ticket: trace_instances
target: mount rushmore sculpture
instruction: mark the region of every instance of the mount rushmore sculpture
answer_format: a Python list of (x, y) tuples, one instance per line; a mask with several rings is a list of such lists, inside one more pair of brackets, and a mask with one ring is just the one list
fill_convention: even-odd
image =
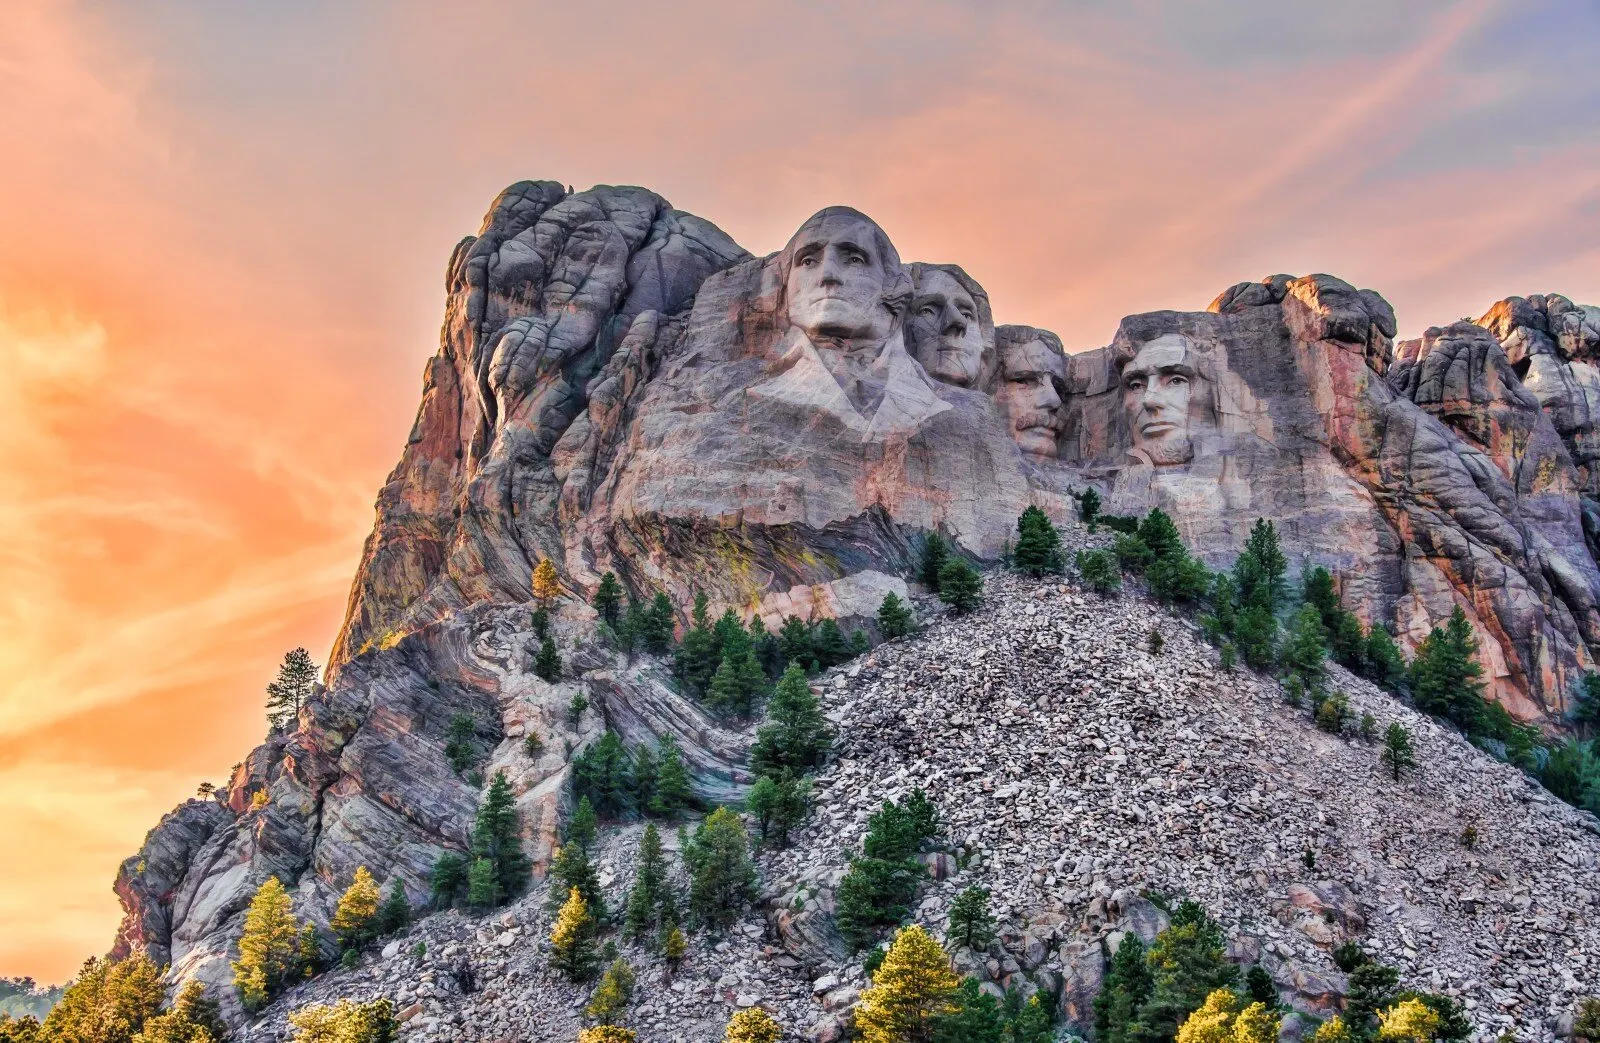
[[(650, 669), (623, 670), (576, 638), (594, 623), (586, 602), (608, 570), (639, 598), (664, 590), (680, 609), (704, 591), (715, 614), (870, 617), (886, 591), (903, 592), (925, 534), (939, 532), (973, 559), (999, 559), (1029, 504), (1064, 522), (1074, 513), (1073, 493), (1096, 487), (1116, 514), (1166, 509), (1196, 553), (1214, 566), (1231, 562), (1257, 517), (1274, 520), (1293, 562), (1328, 566), (1349, 608), (1413, 645), (1460, 606), (1478, 633), (1491, 694), (1527, 721), (1558, 715), (1600, 646), (1600, 434), (1600, 312), (1555, 295), (1505, 299), (1477, 323), (1459, 321), (1397, 345), (1395, 316), (1383, 298), (1324, 274), (1233, 285), (1203, 310), (1130, 315), (1107, 346), (1068, 355), (1050, 331), (995, 323), (985, 289), (955, 264), (904, 263), (884, 229), (858, 210), (832, 206), (807, 219), (780, 252), (753, 258), (714, 226), (642, 189), (521, 182), (506, 190), (450, 259), (441, 347), (427, 365), (421, 405), (400, 461), (384, 486), (322, 693), (237, 769), (222, 802), (191, 801), (168, 816), (117, 877), (126, 915), (115, 951), (145, 946), (183, 977), (227, 983), (229, 951), (251, 892), (270, 874), (297, 881), (296, 908), (324, 923), (357, 865), (381, 866), (420, 901), (439, 849), (464, 849), (477, 795), (443, 754), (452, 719), (467, 714), (483, 732), (487, 772), (507, 772), (536, 861), (554, 842), (571, 754), (609, 726), (630, 743), (674, 735), (706, 795), (721, 800), (743, 782), (742, 743)], [(553, 622), (576, 676), (554, 686), (534, 677), (527, 625), (532, 567), (548, 557), (571, 593)], [(569, 718), (575, 688), (598, 710)]]

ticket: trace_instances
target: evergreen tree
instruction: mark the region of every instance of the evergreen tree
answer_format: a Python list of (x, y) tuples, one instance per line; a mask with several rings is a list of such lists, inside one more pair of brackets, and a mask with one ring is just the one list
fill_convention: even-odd
[(1234, 985), (1238, 970), (1227, 960), (1221, 930), (1196, 903), (1185, 901), (1173, 916), (1172, 924), (1157, 937), (1146, 956), (1152, 982), (1151, 993), (1138, 1012), (1136, 1036), (1143, 1043), (1165, 1043), (1175, 1037), (1178, 1027), (1189, 1014), (1200, 1007), (1211, 992)]
[(694, 801), (689, 772), (674, 737), (668, 734), (660, 740), (658, 777), (648, 810), (652, 814), (671, 820), (693, 805)]
[(595, 742), (579, 753), (573, 760), (574, 793), (589, 797), (596, 811), (602, 818), (615, 819), (625, 815), (630, 808), (633, 788), (631, 757), (616, 733), (608, 730)]
[(471, 714), (459, 713), (453, 716), (447, 729), (444, 751), (453, 771), (459, 774), (466, 772), (477, 758), (477, 750), (474, 744), (475, 722)]
[(853, 628), (850, 634), (850, 651), (852, 659), (870, 652), (872, 647), (871, 641), (866, 631), (861, 628)]
[(746, 798), (745, 809), (755, 820), (763, 847), (770, 842), (779, 848), (788, 846), (788, 833), (802, 822), (808, 810), (810, 785), (809, 777), (797, 779), (791, 770), (783, 769), (775, 775), (763, 775), (753, 786)]
[(393, 1004), (388, 999), (378, 999), (362, 1003), (341, 999), (334, 1005), (309, 1005), (288, 1015), (288, 1021), (294, 1029), (293, 1043), (392, 1043), (398, 1037), (400, 1024), (395, 1015)]
[(741, 716), (748, 716), (768, 697), (770, 686), (765, 669), (761, 663), (754, 648), (747, 648), (739, 661), (737, 675), (742, 701)]
[(304, 648), (297, 647), (286, 654), (276, 677), (266, 688), (267, 697), (266, 710), (272, 728), (286, 728), (296, 722), (300, 710), (311, 695), (317, 676), (318, 668)]
[(431, 900), (436, 909), (449, 908), (465, 898), (467, 883), (467, 863), (461, 855), (453, 852), (444, 852), (435, 862), (430, 875)]
[(1120, 569), (1114, 555), (1104, 550), (1078, 551), (1075, 564), (1085, 584), (1097, 593), (1104, 595), (1120, 589), (1121, 581)]
[(1348, 1028), (1356, 1038), (1370, 1040), (1376, 1030), (1378, 1012), (1398, 1001), (1399, 973), (1396, 969), (1372, 960), (1366, 960), (1350, 971), (1345, 1009), (1343, 1017)]
[(1136, 575), (1141, 575), (1157, 560), (1153, 552), (1136, 533), (1119, 535), (1114, 542), (1113, 551), (1121, 569)]
[(494, 861), (484, 856), (471, 861), (468, 870), (467, 904), (471, 909), (486, 910), (499, 904), (504, 896), (497, 875)]
[(593, 974), (598, 958), (595, 947), (595, 923), (582, 896), (576, 888), (571, 888), (554, 924), (550, 940), (551, 950), (550, 965), (573, 981), (584, 981)]
[(531, 864), (522, 850), (519, 817), (513, 793), (505, 772), (496, 773), (486, 790), (478, 810), (472, 834), (472, 853), (474, 860), (488, 860), (493, 867), (494, 877), (500, 898), (509, 898), (521, 893), (527, 882)]
[(920, 580), (932, 591), (936, 593), (940, 590), (941, 574), (949, 556), (948, 549), (943, 537), (938, 532), (931, 532), (924, 539), (921, 550), (918, 573)]
[(561, 596), (562, 588), (558, 574), (552, 560), (548, 558), (542, 558), (532, 573), (532, 595), (544, 607)]
[(534, 671), (537, 676), (549, 683), (558, 682), (562, 674), (563, 663), (556, 646), (552, 638), (546, 637), (543, 641), (534, 663)]
[(619, 957), (612, 961), (585, 1010), (586, 1015), (603, 1025), (614, 1025), (619, 1019), (632, 997), (635, 985), (635, 975), (631, 965), (624, 959)]
[(1186, 553), (1180, 545), (1178, 551), (1165, 558), (1154, 561), (1146, 570), (1146, 577), (1151, 593), (1160, 600), (1184, 604), (1195, 603), (1205, 598), (1212, 585), (1211, 575), (1202, 562)]
[(648, 608), (636, 601), (631, 600), (617, 631), (617, 636), (620, 647), (630, 659), (635, 649), (641, 645), (646, 645), (653, 627), (653, 618)]
[(292, 899), (276, 876), (267, 878), (255, 893), (246, 915), (243, 933), (238, 943), (239, 960), (232, 965), (241, 1002), (248, 1011), (258, 1010), (291, 983), (302, 977), (305, 969), (300, 943), (301, 928), (292, 911)]
[(797, 665), (807, 673), (816, 669), (816, 658), (812, 644), (812, 635), (809, 627), (796, 616), (792, 615), (786, 618), (778, 634), (779, 645), (786, 665)]
[(1170, 516), (1159, 508), (1153, 508), (1139, 524), (1138, 537), (1150, 550), (1156, 562), (1179, 558), (1186, 553), (1179, 531)]
[(734, 1013), (726, 1028), (724, 1043), (780, 1043), (782, 1031), (778, 1023), (764, 1010), (759, 1007), (751, 1007)]
[(1086, 489), (1079, 499), (1079, 517), (1086, 525), (1094, 525), (1098, 519), (1102, 504), (1102, 499), (1099, 493), (1092, 487)]
[(781, 643), (777, 635), (769, 633), (760, 615), (751, 617), (748, 629), (752, 649), (764, 673), (770, 678), (774, 678), (781, 674), (785, 666)]
[(1018, 569), (1037, 578), (1049, 573), (1059, 573), (1063, 565), (1060, 547), (1060, 536), (1048, 517), (1039, 507), (1030, 505), (1022, 513), (1017, 522), (1019, 537), (1013, 552), (1013, 562)]
[(1052, 1020), (1050, 1011), (1041, 1001), (1041, 995), (1037, 992), (1023, 1000), (1021, 992), (1014, 988), (1007, 990), (1001, 1009), (1008, 1043), (1053, 1043)]
[(599, 1025), (581, 1029), (578, 1035), (577, 1043), (637, 1043), (637, 1033), (633, 1030), (617, 1026), (605, 1025)]
[(778, 684), (769, 705), (768, 723), (759, 729), (751, 753), (753, 769), (759, 773), (774, 773), (786, 767), (801, 772), (820, 763), (832, 741), (832, 732), (802, 669), (792, 663)]
[(1407, 665), (1403, 656), (1390, 634), (1380, 625), (1375, 623), (1368, 631), (1364, 655), (1368, 675), (1375, 683), (1390, 691), (1397, 690), (1407, 675)]
[(1265, 608), (1269, 613), (1275, 612), (1284, 599), (1288, 562), (1281, 549), (1275, 527), (1271, 521), (1257, 518), (1235, 567), (1235, 578), (1241, 603)]
[(1335, 659), (1342, 665), (1356, 673), (1364, 675), (1369, 673), (1366, 654), (1367, 634), (1360, 621), (1353, 613), (1339, 609), (1333, 627), (1329, 629), (1329, 649)]
[(1145, 947), (1133, 931), (1125, 933), (1109, 964), (1100, 992), (1094, 1001), (1096, 1043), (1132, 1043), (1137, 1037), (1136, 1019), (1140, 1010), (1149, 998), (1154, 984), (1146, 959)]
[(1257, 964), (1251, 966), (1245, 976), (1245, 984), (1248, 997), (1251, 1002), (1258, 1002), (1270, 1007), (1276, 1006), (1279, 1001), (1276, 985), (1271, 976), (1264, 968)]
[(617, 627), (621, 619), (622, 589), (613, 572), (607, 571), (602, 576), (594, 596), (592, 603), (602, 621), (613, 628)]
[(667, 869), (660, 835), (654, 824), (647, 824), (641, 838), (636, 859), (635, 882), (630, 892), (626, 910), (624, 932), (629, 937), (638, 941), (652, 936), (660, 923), (663, 891), (667, 883)]
[(1307, 602), (1294, 616), (1288, 634), (1279, 651), (1279, 663), (1292, 675), (1300, 678), (1303, 684), (1309, 687), (1320, 681), (1323, 674), (1326, 651), (1326, 634), (1317, 607)]
[(730, 658), (737, 664), (742, 661), (745, 656), (753, 647), (752, 638), (733, 609), (729, 607), (718, 619), (712, 628), (715, 649), (719, 659)]
[(632, 789), (630, 798), (633, 808), (642, 816), (646, 814), (653, 799), (659, 776), (659, 766), (655, 755), (650, 747), (641, 745), (632, 750), (632, 764), (631, 775)]
[(979, 573), (962, 558), (957, 557), (949, 560), (940, 571), (939, 597), (958, 615), (964, 615), (974, 610), (981, 602), (982, 579)]
[(743, 685), (738, 668), (730, 658), (724, 657), (712, 677), (706, 694), (705, 703), (713, 712), (725, 717), (742, 716), (749, 712)]
[(864, 1043), (932, 1043), (938, 1023), (956, 1011), (954, 1000), (961, 981), (950, 969), (948, 955), (920, 926), (912, 925), (898, 932), (875, 975), (871, 986), (864, 991), (856, 1011), (856, 1026)]
[(85, 961), (76, 977), (64, 990), (59, 1000), (32, 1031), (38, 1043), (129, 1043), (158, 1013), (164, 997), (162, 970), (144, 952), (135, 952), (121, 961), (91, 958)]
[(718, 653), (708, 614), (708, 599), (704, 593), (697, 593), (691, 615), (691, 625), (675, 655), (675, 670), (687, 690), (698, 695), (704, 695), (718, 666)]
[(550, 871), (551, 885), (548, 901), (553, 904), (562, 901), (561, 896), (575, 889), (583, 898), (589, 915), (598, 922), (606, 918), (606, 909), (597, 874), (589, 858), (588, 852), (581, 844), (569, 843), (557, 849), (551, 863)]
[[(219, 1043), (227, 1038), (227, 1027), (220, 1014), (217, 1003), (206, 997), (204, 983), (192, 978), (182, 986), (170, 1009), (145, 1020), (141, 1028), (132, 1038), (131, 1043)], [(63, 1035), (50, 1038), (64, 1040)]]
[(1234, 644), (1247, 664), (1255, 669), (1262, 669), (1272, 664), (1276, 655), (1277, 639), (1277, 623), (1270, 610), (1259, 604), (1249, 604), (1238, 614), (1235, 625)]
[(739, 816), (720, 806), (697, 828), (692, 842), (683, 855), (690, 872), (690, 908), (696, 919), (707, 926), (722, 929), (734, 922), (755, 896), (756, 873), (750, 859), (748, 837)]
[(541, 605), (530, 614), (530, 629), (537, 640), (541, 641), (550, 636), (550, 619), (549, 610)]
[(947, 937), (951, 943), (976, 952), (985, 951), (995, 938), (995, 920), (989, 909), (990, 891), (974, 884), (958, 894), (950, 907)]
[(1403, 773), (1415, 767), (1416, 763), (1415, 753), (1408, 730), (1398, 722), (1394, 722), (1389, 725), (1384, 734), (1380, 758), (1386, 767), (1392, 770), (1395, 781), (1399, 781)]
[(587, 796), (581, 796), (566, 828), (566, 843), (579, 845), (587, 850), (591, 849), (598, 832), (598, 817), (592, 804)]
[(911, 607), (894, 593), (887, 593), (880, 605), (877, 616), (879, 629), (886, 641), (908, 636), (914, 627), (914, 617)]
[(952, 999), (954, 1009), (936, 1021), (933, 1038), (936, 1043), (1010, 1043), (1006, 1038), (1006, 1027), (1000, 1011), (999, 1001), (993, 996), (983, 991), (977, 979), (969, 976), (963, 979)]
[(377, 933), (376, 922), (381, 896), (375, 881), (366, 866), (357, 866), (352, 883), (341, 896), (329, 925), (335, 933), (342, 950), (359, 950), (371, 942)]
[(675, 632), (675, 623), (671, 601), (664, 592), (658, 592), (654, 597), (647, 612), (646, 624), (642, 636), (647, 650), (655, 654), (665, 654), (672, 648)]
[(675, 923), (664, 925), (661, 936), (661, 948), (663, 956), (673, 970), (677, 968), (687, 953), (687, 940), (680, 926)]
[(764, 847), (768, 841), (778, 798), (778, 788), (775, 779), (769, 775), (762, 775), (752, 786), (745, 798), (745, 811), (753, 818), (760, 837), (759, 843)]
[(1473, 737), (1481, 733), (1484, 719), (1482, 668), (1474, 659), (1478, 647), (1469, 622), (1458, 604), (1444, 628), (1434, 627), (1418, 647), (1410, 668), (1409, 682), (1413, 699), (1418, 709), (1430, 714), (1448, 718)]
[(391, 882), (390, 891), (379, 908), (375, 920), (375, 930), (380, 937), (395, 934), (405, 929), (410, 922), (412, 911), (404, 885), (397, 876)]
[(813, 637), (813, 655), (822, 669), (848, 661), (853, 655), (848, 641), (840, 628), (836, 619), (827, 616), (819, 624)]
[(1572, 704), (1570, 715), (1571, 719), (1578, 727), (1582, 735), (1592, 735), (1596, 725), (1600, 723), (1600, 673), (1588, 670), (1574, 685)]

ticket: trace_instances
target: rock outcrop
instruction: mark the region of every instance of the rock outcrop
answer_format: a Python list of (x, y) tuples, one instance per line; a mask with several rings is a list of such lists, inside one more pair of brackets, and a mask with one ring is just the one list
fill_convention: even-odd
[[(1323, 274), (1234, 285), (1203, 311), (1146, 313), (1125, 318), (1109, 346), (1068, 356), (1049, 331), (995, 323), (985, 291), (956, 265), (905, 263), (873, 220), (843, 206), (820, 211), (775, 255), (752, 257), (711, 224), (642, 189), (522, 182), (505, 191), (449, 261), (441, 347), (426, 369), (422, 403), (400, 461), (383, 488), (325, 681), (290, 730), (274, 734), (240, 766), (220, 804), (190, 804), (162, 821), (117, 879), (127, 915), (118, 943), (168, 954), (176, 976), (223, 984), (248, 897), (271, 874), (293, 885), (298, 913), (323, 923), (358, 864), (420, 899), (438, 853), (465, 848), (481, 774), (505, 770), (517, 795), (529, 854), (542, 871), (564, 811), (571, 759), (609, 726), (635, 745), (675, 736), (707, 801), (738, 796), (750, 733), (722, 727), (679, 691), (663, 663), (610, 651), (586, 602), (607, 570), (641, 600), (664, 590), (681, 613), (697, 591), (746, 617), (835, 616), (867, 626), (883, 593), (911, 594), (904, 580), (926, 533), (939, 532), (974, 561), (1001, 558), (1027, 505), (1068, 521), (1074, 492), (1094, 486), (1118, 513), (1164, 507), (1208, 563), (1229, 562), (1257, 517), (1274, 520), (1294, 561), (1331, 567), (1348, 607), (1412, 645), (1460, 606), (1478, 633), (1492, 694), (1522, 718), (1552, 726), (1600, 640), (1594, 361), (1600, 312), (1553, 296), (1505, 300), (1475, 325), (1458, 323), (1396, 346), (1396, 317), (1380, 296)], [(534, 675), (531, 572), (541, 558), (553, 561), (565, 587), (551, 621), (568, 673), (554, 685)], [(474, 767), (455, 771), (446, 750), (453, 721), (472, 722)], [(795, 915), (776, 929), (832, 945), (815, 920)], [(1087, 947), (1057, 963), (1087, 966)], [(590, 709), (568, 713), (579, 692)]]

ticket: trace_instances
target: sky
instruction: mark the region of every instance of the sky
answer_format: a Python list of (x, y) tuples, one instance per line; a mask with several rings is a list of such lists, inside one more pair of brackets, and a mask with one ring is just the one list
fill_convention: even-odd
[(990, 291), (997, 321), (1053, 328), (1073, 351), (1106, 344), (1122, 315), (1159, 308), (1200, 309), (1230, 283), (1277, 273), (1330, 272), (1390, 299), (1404, 335), (1474, 314), (1506, 295), (1553, 292), (1600, 304), (1600, 0), (1318, 0), (834, 3), (487, 3), (10, 0), (0, 6), (0, 830), (0, 973), (57, 981), (109, 946), (120, 913), (110, 881), (150, 827), (203, 780), (219, 781), (265, 733), (262, 690), (285, 651), (299, 644), (326, 661), (381, 483), (399, 456), (439, 332), (446, 258), (503, 186), (523, 178), (648, 186), (762, 254), (777, 249), (810, 212), (840, 202), (874, 215), (907, 259), (959, 263)]

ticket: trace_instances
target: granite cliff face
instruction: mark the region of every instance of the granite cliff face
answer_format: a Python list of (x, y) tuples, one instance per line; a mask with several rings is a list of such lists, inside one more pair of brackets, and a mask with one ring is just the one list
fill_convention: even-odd
[[(609, 569), (638, 597), (665, 590), (681, 608), (697, 590), (747, 616), (869, 619), (886, 590), (900, 592), (921, 537), (938, 530), (974, 559), (998, 559), (1029, 503), (1065, 521), (1073, 492), (1094, 485), (1121, 514), (1163, 506), (1208, 562), (1229, 562), (1256, 517), (1274, 519), (1293, 558), (1332, 568), (1349, 607), (1413, 644), (1459, 604), (1477, 629), (1494, 695), (1526, 720), (1550, 720), (1600, 643), (1600, 507), (1597, 502), (1600, 312), (1555, 296), (1506, 299), (1484, 316), (1395, 345), (1396, 317), (1379, 295), (1322, 275), (1237, 284), (1202, 311), (1131, 315), (1108, 346), (1068, 356), (1049, 331), (995, 323), (984, 289), (954, 264), (904, 264), (882, 228), (848, 207), (821, 211), (778, 254), (753, 258), (717, 229), (643, 189), (521, 183), (505, 191), (449, 261), (441, 348), (426, 369), (422, 404), (399, 464), (385, 484), (325, 681), (291, 732), (275, 734), (235, 772), (224, 804), (192, 802), (166, 818), (117, 878), (127, 915), (117, 947), (144, 945), (171, 959), (175, 975), (223, 983), (247, 899), (269, 874), (295, 884), (298, 911), (324, 923), (357, 864), (402, 881), (417, 902), (439, 850), (464, 848), (478, 790), (450, 769), (444, 746), (452, 718), (470, 716), (486, 773), (505, 769), (519, 797), (528, 851), (542, 865), (558, 830), (571, 756), (610, 725), (631, 742), (677, 737), (708, 800), (738, 794), (749, 733), (725, 730), (677, 691), (660, 662), (603, 652), (586, 600)], [(541, 558), (553, 559), (568, 591), (552, 621), (570, 679), (551, 685), (534, 676), (530, 574)], [(591, 708), (574, 721), (566, 707), (582, 691)]]

